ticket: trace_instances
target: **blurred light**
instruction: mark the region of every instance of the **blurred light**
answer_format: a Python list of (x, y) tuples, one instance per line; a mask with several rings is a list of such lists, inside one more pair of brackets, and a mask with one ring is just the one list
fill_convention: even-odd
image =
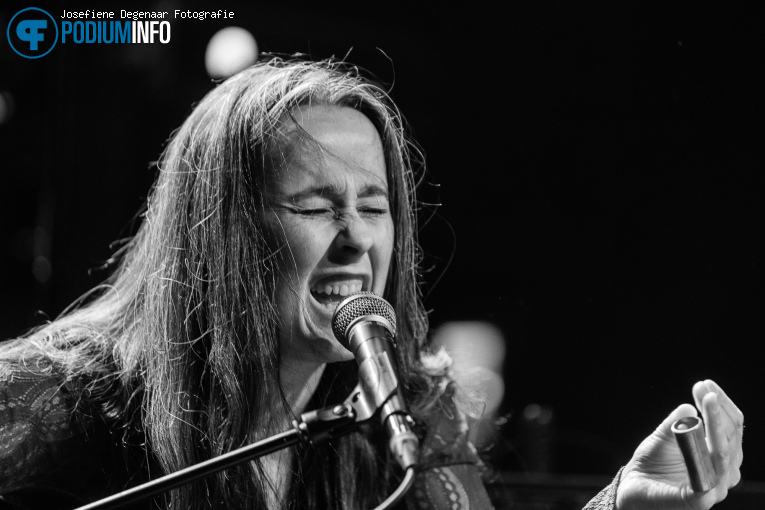
[(523, 411), (518, 424), (518, 433), (517, 442), (519, 446), (519, 453), (525, 461), (525, 467), (528, 472), (549, 472), (553, 466), (556, 456), (555, 441), (556, 431), (554, 411), (551, 407), (533, 403), (526, 406)]
[(255, 39), (251, 33), (241, 27), (227, 27), (217, 32), (210, 40), (207, 46), (205, 58), (206, 69), (209, 76), (216, 79), (227, 78), (254, 64), (258, 58), (258, 47)]
[(0, 91), (0, 125), (6, 123), (11, 119), (13, 112), (13, 98), (9, 92), (5, 91)]
[(504, 339), (500, 330), (490, 323), (477, 321), (466, 321), (462, 322), (448, 322), (439, 327), (433, 336), (433, 340), (436, 345), (443, 346), (455, 361), (455, 368), (463, 367), (485, 367), (501, 375), (506, 350)]
[(433, 343), (436, 347), (441, 346), (445, 348), (453, 360), (452, 368), (456, 382), (470, 392), (480, 386), (479, 392), (485, 394), (486, 401), (483, 413), (486, 417), (491, 416), (501, 403), (505, 387), (502, 373), (506, 349), (504, 339), (500, 330), (490, 323), (473, 321), (443, 323), (433, 334)]
[(541, 406), (538, 404), (529, 404), (524, 408), (523, 417), (527, 422), (535, 422), (541, 425), (547, 425), (552, 421), (553, 415), (552, 408), (545, 406)]
[(52, 274), (52, 266), (50, 262), (47, 257), (41, 256), (37, 256), (33, 262), (32, 271), (33, 275), (36, 280), (41, 283), (46, 283), (50, 278)]

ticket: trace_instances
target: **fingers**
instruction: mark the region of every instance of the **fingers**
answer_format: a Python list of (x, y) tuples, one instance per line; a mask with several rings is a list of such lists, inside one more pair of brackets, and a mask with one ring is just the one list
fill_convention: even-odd
[(707, 441), (715, 470), (719, 480), (716, 490), (724, 496), (728, 488), (737, 485), (741, 478), (740, 469), (743, 460), (742, 439), (744, 418), (743, 414), (717, 383), (711, 380), (696, 382), (693, 388), (693, 394), (697, 407), (701, 410), (706, 426)]
[(743, 414), (722, 389), (721, 387), (711, 380), (698, 381), (693, 388), (694, 399), (697, 407), (701, 409), (704, 396), (709, 393), (716, 393), (720, 404), (725, 412), (735, 423), (743, 425)]
[(692, 391), (696, 407), (701, 410), (702, 404), (703, 398), (709, 391), (705, 381), (699, 381), (694, 384)]
[[(743, 459), (743, 454), (740, 445), (743, 436), (744, 420), (744, 415), (717, 383), (711, 380), (699, 381), (694, 385), (693, 392), (697, 407), (701, 410), (706, 420), (706, 416), (703, 412), (703, 402), (706, 395), (713, 393), (717, 395), (717, 402), (724, 414), (734, 427), (735, 438), (739, 444), (738, 450), (741, 458), (737, 459), (740, 464)], [(734, 435), (728, 430), (729, 436)]]
[(727, 468), (730, 453), (728, 433), (725, 429), (723, 421), (723, 413), (718, 401), (718, 397), (716, 393), (708, 393), (704, 395), (701, 407), (705, 423), (706, 434), (710, 452), (715, 470), (718, 476), (723, 474)]
[(733, 466), (736, 472), (736, 480), (733, 485), (737, 484), (740, 478), (740, 474), (739, 469), (743, 461), (743, 450), (742, 446), (744, 423), (744, 415), (740, 410), (721, 388), (721, 387), (711, 380), (707, 380), (706, 383), (708, 388), (717, 394), (717, 400), (723, 411), (730, 421), (733, 426), (733, 432), (727, 431), (729, 439), (732, 443), (733, 452), (732, 459)]
[(741, 445), (741, 433), (737, 423), (730, 416), (722, 403), (723, 398), (715, 392), (709, 392), (704, 395), (702, 402), (702, 411), (706, 424), (707, 439), (713, 464), (720, 481), (725, 488), (736, 485), (740, 479), (740, 473), (739, 469), (743, 456)]
[(718, 396), (718, 401), (725, 412), (735, 424), (743, 426), (743, 414), (722, 389), (721, 387), (711, 380), (706, 380), (705, 383), (709, 392), (715, 392)]

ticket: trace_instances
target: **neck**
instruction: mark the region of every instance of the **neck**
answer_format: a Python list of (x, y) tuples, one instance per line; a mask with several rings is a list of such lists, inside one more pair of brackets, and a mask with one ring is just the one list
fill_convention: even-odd
[[(291, 413), (287, 412), (279, 405), (271, 413), (271, 424), (276, 426), (280, 430), (288, 430), (293, 416), (298, 416), (304, 412), (308, 403), (316, 389), (325, 368), (326, 364), (284, 356), (281, 365), (281, 383), (288, 406)], [(274, 453), (263, 458), (262, 465), (266, 475), (271, 485), (266, 494), (270, 509), (280, 506), (279, 502), (284, 500), (291, 476), (289, 468), (292, 462), (293, 448), (287, 448)]]
[(297, 416), (306, 411), (306, 406), (316, 390), (326, 365), (325, 363), (318, 362), (313, 360), (309, 361), (291, 357), (285, 356), (282, 361), (281, 372), (281, 382), (285, 395), (287, 401), (293, 414)]

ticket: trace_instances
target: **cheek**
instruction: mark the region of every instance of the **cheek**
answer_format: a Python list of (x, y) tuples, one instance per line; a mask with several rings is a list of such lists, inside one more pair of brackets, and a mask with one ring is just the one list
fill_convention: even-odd
[(309, 225), (293, 225), (285, 229), (286, 247), (282, 258), (287, 267), (301, 275), (311, 271), (321, 260), (328, 248), (327, 235), (323, 235), (321, 228)]
[(379, 266), (375, 269), (385, 272), (386, 276), (393, 259), (393, 253), (395, 242), (395, 230), (391, 219), (382, 226), (380, 235), (376, 244), (378, 253), (376, 265)]

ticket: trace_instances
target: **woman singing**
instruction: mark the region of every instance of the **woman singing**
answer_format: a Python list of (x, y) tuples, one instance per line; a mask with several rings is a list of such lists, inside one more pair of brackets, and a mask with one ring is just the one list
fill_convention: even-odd
[[(354, 356), (334, 338), (331, 322), (336, 305), (348, 295), (361, 290), (380, 295), (394, 307), (398, 324), (396, 339), (400, 379), (420, 436), (420, 469), (404, 504), (411, 509), (492, 508), (481, 481), (479, 460), (466, 438), (465, 404), (449, 374), (449, 357), (427, 350), (427, 322), (418, 288), (418, 253), (414, 207), (414, 156), (398, 111), (383, 90), (343, 63), (272, 60), (243, 71), (211, 90), (172, 138), (158, 165), (159, 173), (138, 233), (117, 253), (115, 271), (109, 280), (54, 321), (0, 348), (0, 493), (9, 508), (50, 508), (52, 501), (71, 508), (192, 465), (291, 428), (292, 420), (304, 412), (343, 402), (358, 381)], [(226, 470), (173, 490), (138, 508), (200, 509), (205, 508), (363, 509), (375, 507), (395, 489), (403, 475), (388, 451), (384, 430), (372, 425), (317, 447), (297, 446)], [(708, 492), (692, 492), (686, 469), (668, 426), (676, 419), (697, 414), (692, 405), (679, 406), (640, 447), (633, 458), (588, 509), (708, 509), (739, 481), (743, 416), (715, 382), (698, 382), (692, 394), (707, 423), (708, 441), (719, 482)]]

